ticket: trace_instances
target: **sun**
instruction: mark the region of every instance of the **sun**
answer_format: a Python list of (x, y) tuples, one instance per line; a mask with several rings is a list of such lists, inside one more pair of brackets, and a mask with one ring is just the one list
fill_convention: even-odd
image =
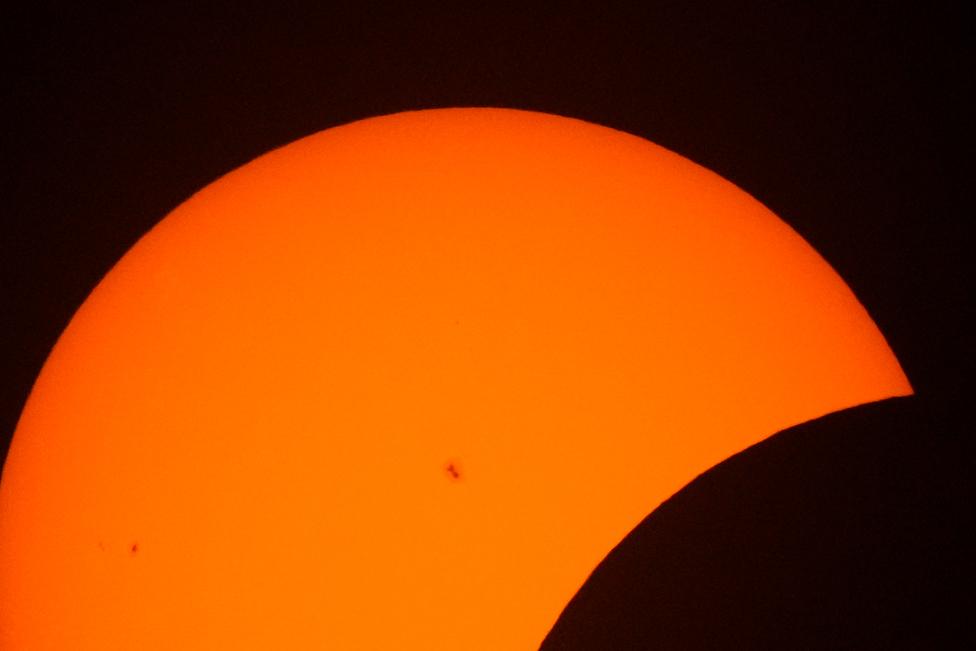
[(842, 408), (912, 391), (887, 343), (848, 287), (798, 235), (752, 197), (707, 170), (646, 140), (578, 120), (524, 111), (479, 108), (417, 111), (369, 119), (327, 130), (268, 153), (201, 190), (145, 235), (102, 281), (72, 319), (44, 366), (18, 424), (0, 486), (0, 645), (5, 649), (527, 649), (536, 647), (593, 568), (643, 517), (697, 474), (776, 431)]

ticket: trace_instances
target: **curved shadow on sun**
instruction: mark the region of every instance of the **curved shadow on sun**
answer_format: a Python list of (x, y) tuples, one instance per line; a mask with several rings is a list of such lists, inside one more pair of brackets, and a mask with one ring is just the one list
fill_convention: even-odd
[(950, 589), (963, 548), (959, 524), (967, 514), (967, 477), (959, 425), (925, 400), (915, 396), (889, 399), (840, 411), (783, 431), (722, 462), (693, 481), (648, 516), (603, 560), (565, 609), (540, 648), (544, 651), (579, 649), (848, 648), (935, 648), (954, 638), (953, 627), (965, 621)]

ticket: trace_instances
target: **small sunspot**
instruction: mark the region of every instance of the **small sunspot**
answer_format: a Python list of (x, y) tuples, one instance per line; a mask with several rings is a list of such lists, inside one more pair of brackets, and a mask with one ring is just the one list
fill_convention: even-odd
[(455, 480), (459, 480), (461, 476), (460, 468), (458, 466), (455, 462), (449, 462), (445, 468), (445, 472), (449, 475), (451, 479)]

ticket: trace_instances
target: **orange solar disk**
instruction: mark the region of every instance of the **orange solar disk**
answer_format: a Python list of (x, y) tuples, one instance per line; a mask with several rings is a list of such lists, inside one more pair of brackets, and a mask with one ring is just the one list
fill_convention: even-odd
[(20, 419), (0, 486), (0, 648), (14, 650), (208, 649), (535, 649), (594, 566), (651, 510), (709, 466), (781, 429), (841, 408), (912, 391), (882, 335), (845, 284), (800, 237), (753, 198), (710, 172), (643, 139), (573, 119), (513, 110), (448, 109), (402, 113), (329, 129), (260, 157), (195, 194), (137, 243), (89, 296), (49, 356)]

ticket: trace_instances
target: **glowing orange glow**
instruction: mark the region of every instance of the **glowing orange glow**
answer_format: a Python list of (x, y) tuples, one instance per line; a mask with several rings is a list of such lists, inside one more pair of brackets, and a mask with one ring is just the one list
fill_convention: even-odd
[(206, 649), (535, 649), (591, 570), (642, 518), (699, 473), (778, 430), (844, 407), (912, 391), (882, 335), (845, 284), (799, 236), (750, 196), (698, 165), (634, 136), (568, 118), (509, 110), (452, 109), (398, 114), (330, 129), (267, 154), (205, 188), (169, 215), (124, 257), (77, 312), (40, 374), (17, 428), (0, 487), (0, 648), (13, 650)]

